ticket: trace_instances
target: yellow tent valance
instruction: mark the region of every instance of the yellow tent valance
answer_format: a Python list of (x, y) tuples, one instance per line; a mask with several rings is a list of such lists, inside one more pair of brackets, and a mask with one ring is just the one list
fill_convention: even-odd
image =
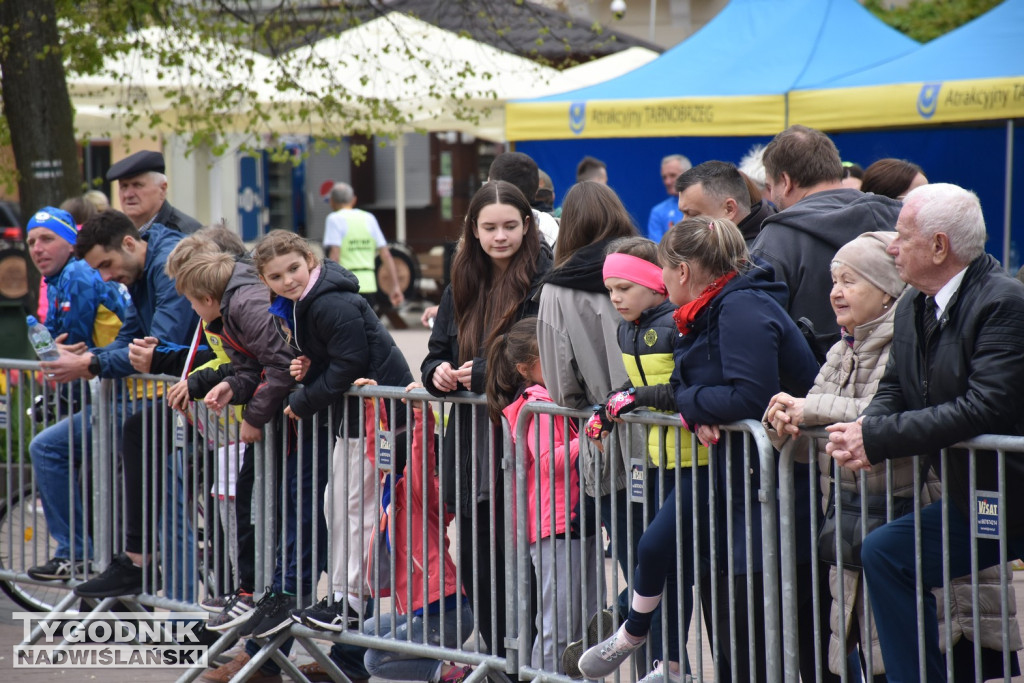
[(582, 102), (511, 102), (506, 105), (506, 135), (509, 140), (537, 140), (587, 138), (636, 138), (690, 136), (773, 135), (785, 128), (785, 102), (782, 95), (755, 95), (625, 100), (594, 100)]
[(1024, 76), (1016, 77), (921, 83), (912, 83), (833, 89), (793, 91), (789, 95), (790, 122), (830, 131), (901, 126), (911, 126), (985, 120), (1001, 120), (1024, 117)]

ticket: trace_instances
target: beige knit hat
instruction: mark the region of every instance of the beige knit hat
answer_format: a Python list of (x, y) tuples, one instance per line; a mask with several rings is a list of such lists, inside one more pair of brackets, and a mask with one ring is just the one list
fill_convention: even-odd
[(896, 233), (878, 231), (863, 233), (840, 248), (834, 257), (831, 266), (844, 265), (848, 266), (894, 299), (898, 298), (906, 286), (899, 276), (895, 266), (893, 257), (887, 253), (886, 249), (896, 237)]

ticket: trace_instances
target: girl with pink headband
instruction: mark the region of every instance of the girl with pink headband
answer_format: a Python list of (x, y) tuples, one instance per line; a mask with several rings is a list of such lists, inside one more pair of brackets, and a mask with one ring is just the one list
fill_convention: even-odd
[[(675, 365), (673, 354), (675, 340), (679, 334), (674, 318), (676, 307), (669, 299), (658, 260), (658, 246), (647, 238), (633, 237), (617, 240), (609, 245), (603, 269), (604, 282), (614, 306), (623, 319), (618, 328), (618, 341), (630, 381), (610, 396), (604, 406), (595, 406), (595, 414), (587, 423), (587, 436), (600, 439), (610, 428), (611, 421), (640, 406), (678, 414), (670, 382)], [(684, 497), (683, 510), (691, 510), (694, 472), (699, 477), (700, 487), (707, 490), (708, 448), (698, 446), (685, 426), (679, 429), (650, 427), (647, 441), (647, 477), (644, 489), (648, 504), (647, 508), (652, 518), (667, 495), (674, 489)], [(663, 622), (659, 609), (646, 611), (651, 617), (650, 647), (652, 659), (667, 661), (678, 670), (682, 652), (678, 630), (678, 610), (683, 609), (685, 634), (689, 629), (693, 598), (693, 563), (687, 563), (682, 574), (685, 585), (679, 588), (680, 600), (664, 601), (669, 630), (668, 650), (663, 657), (660, 627)], [(685, 549), (693, 548), (692, 524), (680, 522)], [(652, 674), (656, 680), (672, 670), (656, 668)], [(668, 580), (676, 584), (676, 571), (671, 571)], [(664, 511), (675, 519), (675, 509)], [(643, 468), (635, 460), (634, 469)]]

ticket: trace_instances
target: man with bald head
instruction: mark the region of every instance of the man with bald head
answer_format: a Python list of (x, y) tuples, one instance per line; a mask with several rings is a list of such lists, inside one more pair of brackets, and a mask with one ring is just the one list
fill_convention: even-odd
[(202, 226), (197, 220), (173, 207), (167, 200), (167, 181), (164, 157), (159, 151), (139, 151), (112, 165), (106, 175), (108, 181), (118, 181), (118, 195), (122, 212), (130, 218), (140, 234), (144, 234), (153, 224), (160, 224), (183, 233), (193, 233)]
[(332, 211), (326, 220), (323, 244), (328, 259), (336, 261), (355, 275), (359, 281), (359, 293), (374, 307), (377, 303), (377, 278), (375, 265), (378, 254), (390, 277), (390, 291), (386, 293), (391, 304), (398, 307), (405, 299), (391, 253), (376, 218), (369, 212), (355, 208), (357, 198), (352, 187), (348, 183), (339, 182), (334, 184), (328, 197)]

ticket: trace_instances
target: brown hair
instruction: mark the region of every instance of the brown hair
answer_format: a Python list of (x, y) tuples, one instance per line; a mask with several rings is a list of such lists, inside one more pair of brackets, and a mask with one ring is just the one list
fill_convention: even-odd
[(744, 270), (747, 266), (749, 259), (747, 247), (742, 235), (734, 223), (727, 219), (713, 219), (707, 216), (700, 216), (695, 218), (685, 219), (679, 222), (664, 235), (659, 246), (659, 258), (664, 266), (676, 267), (685, 262), (695, 266), (707, 276), (714, 279), (735, 270)]
[(218, 250), (200, 250), (192, 253), (188, 261), (180, 263), (175, 278), (175, 288), (181, 294), (197, 299), (208, 297), (218, 301), (222, 298), (235, 266), (235, 260), (232, 255)]
[(539, 358), (539, 347), (537, 337), (537, 318), (532, 316), (520, 320), (513, 324), (505, 334), (498, 338), (489, 347), (487, 357), (486, 395), (490, 417), (496, 424), (500, 424), (503, 409), (512, 402), (520, 388), (524, 385), (524, 379), (516, 366), (521, 363), (531, 363)]
[[(533, 212), (527, 199), (517, 187), (507, 181), (492, 181), (480, 188), (470, 201), (458, 249), (452, 263), (451, 287), (458, 334), (459, 362), (463, 363), (476, 357), (481, 349), (487, 349), (493, 339), (505, 332), (531, 289), (541, 249), (539, 233), (532, 220)], [(505, 271), (497, 271), (488, 255), (484, 252), (474, 231), (481, 209), (494, 204), (510, 205), (518, 211), (525, 229), (521, 246), (512, 256)]]
[(314, 254), (305, 238), (295, 233), (279, 229), (275, 229), (270, 232), (259, 241), (253, 251), (253, 260), (260, 276), (267, 262), (276, 257), (294, 253), (301, 255), (312, 263), (314, 267), (320, 264), (320, 260)]
[(763, 155), (763, 161), (767, 176), (770, 180), (778, 181), (783, 171), (799, 187), (807, 188), (825, 182), (839, 182), (843, 177), (843, 167), (837, 148), (831, 139), (821, 131), (800, 125), (793, 125), (778, 134), (765, 148)]
[(893, 158), (884, 158), (873, 163), (865, 170), (861, 188), (862, 192), (869, 192), (897, 199), (904, 195), (917, 174), (923, 174), (922, 169), (917, 165), (905, 160)]
[(627, 211), (614, 191), (605, 185), (592, 182), (583, 182), (572, 186), (564, 197), (561, 221), (555, 247), (555, 268), (565, 264), (577, 250), (583, 247), (596, 242), (638, 235)]
[(170, 278), (175, 278), (184, 265), (196, 254), (210, 251), (227, 253), (236, 258), (244, 255), (246, 251), (244, 245), (238, 235), (226, 227), (222, 223), (205, 227), (181, 239), (168, 256), (165, 265), (165, 272)]
[(660, 267), (660, 263), (658, 257), (658, 244), (645, 237), (639, 236), (635, 236), (616, 239), (609, 244), (605, 251), (605, 255), (616, 253), (628, 254), (645, 260)]
[(59, 208), (69, 213), (72, 217), (76, 224), (81, 225), (87, 220), (98, 213), (96, 206), (82, 196), (65, 199), (61, 204)]

